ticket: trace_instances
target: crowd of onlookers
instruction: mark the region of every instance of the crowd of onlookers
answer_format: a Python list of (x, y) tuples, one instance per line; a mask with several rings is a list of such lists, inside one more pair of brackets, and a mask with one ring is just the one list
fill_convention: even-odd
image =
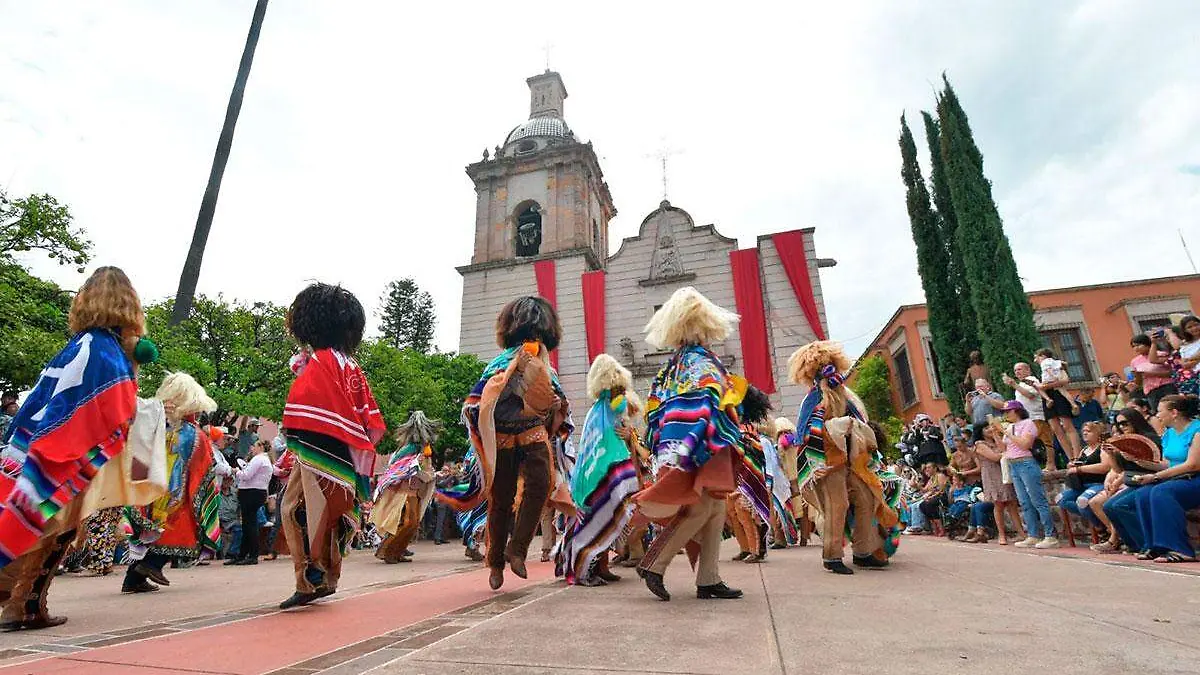
[[(903, 458), (895, 467), (905, 480), (907, 533), (956, 536), (963, 541), (1008, 543), (1014, 533), (1016, 547), (1058, 548), (1060, 528), (1075, 523), (1096, 540), (1091, 549), (1103, 553), (1125, 553), (1162, 563), (1196, 561), (1187, 512), (1200, 509), (1200, 317), (1186, 316), (1176, 326), (1133, 336), (1131, 362), (1123, 374), (1106, 373), (1099, 388), (1076, 389), (1072, 397), (1067, 366), (1046, 348), (1032, 355), (1040, 375), (1027, 363), (1018, 363), (998, 378), (1015, 393), (1009, 401), (993, 390), (991, 374), (976, 352), (965, 380), (964, 415), (948, 415), (938, 422), (923, 414), (917, 415), (898, 443)], [(1051, 506), (1058, 506), (1062, 525), (1057, 525)]]

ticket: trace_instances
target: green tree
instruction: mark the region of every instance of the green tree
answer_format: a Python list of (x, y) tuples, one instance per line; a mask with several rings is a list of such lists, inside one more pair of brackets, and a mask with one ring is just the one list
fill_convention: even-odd
[(5, 191), (0, 188), (0, 263), (13, 263), (17, 253), (40, 252), (62, 265), (72, 265), (81, 273), (90, 259), (92, 244), (85, 236), (82, 229), (72, 227), (73, 218), (67, 206), (59, 203), (53, 196), (46, 194), (36, 194), (10, 201)]
[(1002, 221), (992, 195), (991, 185), (984, 173), (982, 155), (974, 141), (967, 117), (948, 79), (943, 76), (945, 87), (939, 98), (937, 107), (940, 132), (940, 149), (957, 224), (956, 243), (961, 252), (982, 351), (987, 365), (992, 373), (1007, 372), (1016, 361), (1028, 361), (1041, 342), (1033, 320), (1032, 308), (1025, 293)]
[(147, 322), (150, 336), (159, 344), (160, 362), (142, 369), (139, 380), (143, 395), (153, 394), (166, 372), (184, 371), (196, 378), (220, 406), (217, 417), (222, 418), (230, 412), (279, 420), (293, 376), (287, 364), (296, 348), (285, 327), (286, 308), (266, 302), (231, 302), (218, 295), (215, 299), (197, 295), (187, 319), (178, 325), (170, 325), (174, 302), (169, 300), (152, 305), (147, 309)]
[[(359, 358), (389, 428), (393, 429), (403, 422), (415, 410), (423, 410), (430, 418), (442, 421), (445, 426), (434, 449), (434, 457), (437, 462), (461, 460), (468, 445), (467, 431), (460, 421), (462, 402), (480, 376), (485, 364), (474, 356), (437, 353), (427, 354), (411, 349), (397, 349), (381, 339), (368, 342), (359, 350)], [(390, 433), (380, 445), (380, 451), (390, 451), (395, 448), (395, 439)]]
[(957, 383), (965, 373), (970, 352), (979, 348), (976, 318), (970, 296), (970, 291), (961, 250), (958, 245), (958, 221), (954, 211), (940, 147), (940, 132), (936, 119), (928, 112), (922, 111), (930, 157), (930, 180), (932, 187), (931, 196), (941, 237), (947, 249), (947, 267), (944, 276), (954, 293), (957, 310), (957, 342), (950, 353), (939, 355), (939, 368), (953, 373)]
[(899, 440), (902, 429), (902, 421), (896, 416), (893, 402), (892, 389), (887, 362), (881, 354), (875, 353), (861, 360), (856, 366), (848, 384), (863, 402), (869, 419), (878, 423), (887, 431), (888, 447), (879, 449), (889, 458), (894, 458), (899, 452), (893, 447)]
[(70, 295), (55, 284), (31, 275), (18, 265), (0, 263), (0, 336), (0, 391), (21, 390), (33, 385), (43, 367), (64, 345), (68, 339), (67, 316), (70, 305)]
[(428, 292), (421, 290), (411, 277), (389, 282), (381, 299), (380, 320), (380, 332), (387, 343), (397, 349), (411, 349), (424, 353), (429, 352), (432, 346), (436, 317), (432, 297)]
[(902, 158), (902, 178), (906, 187), (906, 198), (912, 236), (917, 249), (918, 270), (925, 297), (933, 350), (938, 357), (940, 383), (954, 411), (962, 413), (962, 398), (957, 396), (959, 379), (966, 366), (966, 354), (961, 351), (965, 342), (960, 321), (959, 298), (952, 282), (946, 272), (950, 265), (949, 245), (943, 236), (938, 217), (931, 207), (930, 198), (918, 161), (916, 146), (904, 115), (901, 115), (900, 147)]

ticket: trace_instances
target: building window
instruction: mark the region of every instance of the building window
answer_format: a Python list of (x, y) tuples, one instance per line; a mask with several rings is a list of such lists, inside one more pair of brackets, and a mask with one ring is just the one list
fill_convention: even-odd
[(902, 407), (907, 408), (918, 400), (914, 381), (911, 370), (906, 347), (902, 346), (892, 354), (900, 389)]
[(533, 203), (519, 211), (516, 217), (516, 254), (521, 257), (538, 255), (542, 238), (542, 218), (538, 204)]
[(1051, 349), (1058, 358), (1065, 362), (1070, 380), (1074, 382), (1092, 382), (1094, 378), (1079, 328), (1068, 328), (1040, 331), (1042, 342), (1045, 347)]
[(940, 367), (937, 355), (933, 347), (932, 338), (924, 338), (923, 343), (925, 351), (928, 356), (927, 363), (931, 377), (932, 390), (935, 397), (945, 397), (940, 378)]
[(1165, 316), (1159, 317), (1148, 317), (1135, 319), (1139, 329), (1139, 332), (1148, 334), (1157, 328), (1168, 328), (1172, 325), (1169, 317)]

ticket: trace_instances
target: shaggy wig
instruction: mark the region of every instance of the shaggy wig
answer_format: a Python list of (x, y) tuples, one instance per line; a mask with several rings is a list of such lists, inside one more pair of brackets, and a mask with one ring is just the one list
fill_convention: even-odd
[(742, 422), (750, 424), (757, 425), (767, 420), (773, 407), (767, 394), (757, 387), (750, 385), (742, 401)]
[(85, 282), (73, 299), (69, 310), (68, 321), (70, 333), (76, 334), (95, 328), (119, 329), (123, 340), (133, 340), (145, 334), (145, 317), (140, 300), (127, 275), (119, 267), (99, 267)]
[(212, 398), (208, 396), (204, 388), (190, 375), (180, 372), (167, 374), (154, 397), (165, 404), (169, 403), (174, 405), (175, 409), (174, 415), (180, 419), (203, 413), (213, 412), (218, 408), (217, 404)]
[(796, 429), (794, 422), (790, 419), (786, 417), (777, 417), (774, 421), (776, 432), (776, 436), (786, 432), (795, 433)]
[(605, 391), (613, 391), (620, 390), (626, 392), (627, 397), (633, 388), (631, 372), (606, 353), (602, 353), (595, 358), (588, 372), (587, 379), (587, 394), (592, 399), (596, 399)]
[(562, 330), (557, 313), (547, 300), (537, 296), (523, 296), (512, 301), (503, 307), (497, 318), (496, 327), (496, 341), (499, 346), (506, 349), (518, 346), (526, 342), (539, 341), (549, 350), (556, 349), (561, 340)]
[(675, 349), (689, 344), (708, 345), (726, 340), (739, 316), (716, 305), (692, 287), (684, 287), (675, 291), (665, 304), (655, 313), (644, 329), (646, 342), (657, 349)]
[[(847, 404), (853, 404), (865, 419), (866, 410), (856, 394), (840, 381), (850, 369), (851, 363), (840, 344), (832, 341), (814, 341), (800, 348), (789, 358), (788, 367), (791, 382), (807, 387), (819, 386), (822, 392), (824, 404), (826, 408), (826, 420), (845, 415), (847, 410)], [(821, 376), (821, 370), (828, 365), (833, 365), (839, 380), (836, 384), (832, 384), (829, 379)]]
[(351, 355), (362, 342), (366, 319), (364, 308), (354, 294), (339, 286), (315, 283), (298, 293), (287, 314), (287, 326), (292, 335), (302, 344), (317, 350), (329, 348)]
[(407, 421), (397, 428), (396, 437), (401, 447), (411, 443), (421, 446), (432, 446), (436, 441), (443, 425), (440, 421), (431, 421), (420, 409), (412, 412)]

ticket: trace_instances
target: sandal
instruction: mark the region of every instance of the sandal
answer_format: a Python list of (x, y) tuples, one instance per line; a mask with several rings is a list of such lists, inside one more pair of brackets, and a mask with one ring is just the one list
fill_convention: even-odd
[(1190, 557), (1174, 551), (1168, 551), (1168, 552), (1154, 559), (1155, 563), (1171, 564), (1172, 563), (1193, 563), (1198, 561), (1195, 557)]
[(1119, 551), (1120, 545), (1110, 541), (1106, 541), (1090, 546), (1090, 549), (1095, 552), (1102, 553), (1115, 553)]
[(1148, 550), (1137, 553), (1134, 557), (1138, 560), (1145, 561), (1153, 560), (1158, 557), (1156, 554)]

